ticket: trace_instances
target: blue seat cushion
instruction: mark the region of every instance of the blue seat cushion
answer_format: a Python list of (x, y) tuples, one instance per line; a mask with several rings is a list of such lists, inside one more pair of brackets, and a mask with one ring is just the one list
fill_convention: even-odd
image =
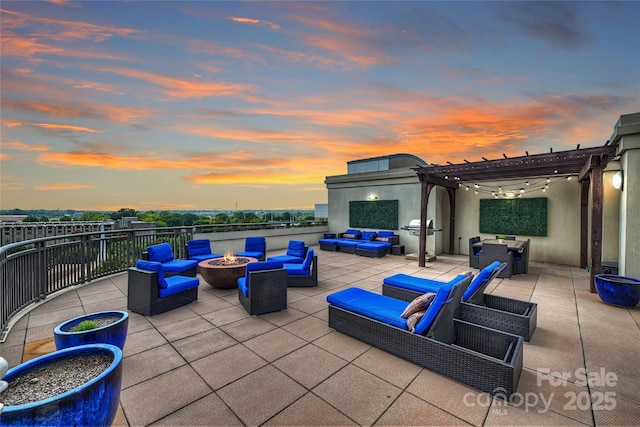
[(361, 243), (357, 245), (358, 250), (359, 249), (368, 250), (373, 250), (375, 251), (388, 248), (392, 245), (386, 242), (369, 242), (367, 243)]
[(270, 261), (272, 260), (281, 262), (284, 264), (288, 263), (291, 264), (301, 264), (304, 260), (304, 258), (302, 257), (287, 255), (280, 255), (276, 256), (270, 257), (266, 260)]
[(237, 284), (239, 289), (244, 295), (248, 297), (249, 293), (249, 291), (246, 277), (240, 277), (239, 279), (238, 277)]
[(224, 257), (222, 256), (224, 255), (210, 253), (206, 254), (196, 255), (191, 255), (191, 252), (190, 254), (190, 258), (191, 260), (195, 260), (199, 262), (206, 260), (220, 258)]
[(245, 251), (237, 254), (237, 256), (241, 256), (248, 257), (256, 258), (258, 259), (264, 256), (264, 252)]
[(287, 275), (294, 275), (307, 276), (311, 274), (311, 272), (309, 268), (304, 268), (302, 264), (288, 264), (287, 263), (283, 264), (283, 266), (286, 270), (287, 271)]
[(333, 245), (337, 245), (339, 242), (339, 240), (337, 239), (320, 239), (319, 242), (319, 244)]
[(162, 243), (160, 244), (154, 245), (147, 247), (147, 251), (149, 256), (149, 260), (164, 263), (174, 259), (173, 251), (169, 243)]
[(163, 298), (168, 296), (188, 289), (195, 288), (199, 286), (199, 279), (192, 277), (188, 277), (176, 275), (165, 279), (167, 286), (166, 288), (159, 288), (159, 296)]
[(340, 246), (351, 247), (355, 247), (359, 244), (363, 244), (362, 243), (360, 240), (350, 239), (338, 239), (338, 245)]
[(162, 263), (164, 268), (165, 272), (180, 273), (197, 267), (198, 261), (194, 260), (173, 260)]

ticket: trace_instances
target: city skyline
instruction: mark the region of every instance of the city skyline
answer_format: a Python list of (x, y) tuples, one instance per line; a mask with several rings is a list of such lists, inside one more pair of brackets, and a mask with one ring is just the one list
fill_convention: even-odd
[(124, 206), (139, 210), (186, 210), (309, 209), (328, 201), (324, 177), (347, 173), (347, 161), (400, 153), (414, 154), (429, 163), (457, 163), (571, 149), (605, 144), (619, 115), (640, 111), (640, 2), (142, 2), (76, 2), (57, 0), (48, 2), (2, 1), (1, 67), (1, 209), (66, 209), (116, 211)]

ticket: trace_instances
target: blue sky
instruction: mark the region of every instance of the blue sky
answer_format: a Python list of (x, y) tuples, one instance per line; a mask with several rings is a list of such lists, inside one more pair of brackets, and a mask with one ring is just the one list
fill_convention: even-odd
[(48, 2), (1, 2), (1, 209), (70, 208), (85, 210), (228, 209), (304, 209), (327, 201), (324, 177), (345, 174), (347, 161), (390, 154), (411, 153), (430, 163), (460, 162), (520, 155), (603, 145), (619, 116), (640, 111), (640, 2), (232, 2), (114, 1), (72, 2), (59, 0)]

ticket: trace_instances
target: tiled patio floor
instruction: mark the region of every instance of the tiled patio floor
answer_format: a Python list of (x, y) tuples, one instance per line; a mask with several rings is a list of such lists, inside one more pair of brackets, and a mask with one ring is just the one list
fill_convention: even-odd
[[(287, 310), (251, 318), (239, 304), (236, 290), (217, 290), (201, 282), (198, 301), (155, 317), (131, 314), (126, 346), (120, 411), (114, 426), (178, 425), (187, 426), (279, 425), (298, 426), (342, 425), (636, 425), (640, 424), (640, 308), (626, 309), (609, 306), (589, 291), (587, 271), (562, 265), (531, 263), (530, 274), (495, 280), (487, 292), (538, 303), (538, 326), (530, 343), (524, 345), (524, 367), (515, 398), (511, 403), (493, 399), (477, 390), (398, 358), (328, 328), (326, 295), (345, 287), (356, 286), (380, 292), (383, 277), (402, 272), (446, 281), (469, 269), (466, 256), (439, 256), (424, 269), (400, 255), (375, 259), (315, 249), (319, 252), (319, 288), (289, 288)], [(127, 277), (125, 273), (81, 287), (44, 303), (19, 321), (0, 350), (11, 366), (54, 349), (51, 332), (58, 323), (81, 314), (111, 309), (126, 309)], [(563, 382), (560, 376), (569, 374), (569, 381)], [(591, 380), (583, 382), (585, 369)]]

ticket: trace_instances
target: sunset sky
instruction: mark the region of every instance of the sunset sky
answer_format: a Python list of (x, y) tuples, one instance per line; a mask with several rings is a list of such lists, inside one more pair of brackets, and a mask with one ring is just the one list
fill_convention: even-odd
[(460, 162), (546, 152), (604, 145), (620, 115), (640, 111), (640, 2), (334, 2), (100, 1), (84, 2), (58, 1), (1, 1), (1, 209), (45, 209), (116, 210), (126, 207), (142, 210), (199, 209), (305, 209), (327, 201), (325, 176), (346, 174), (348, 160), (408, 152), (430, 163)]

